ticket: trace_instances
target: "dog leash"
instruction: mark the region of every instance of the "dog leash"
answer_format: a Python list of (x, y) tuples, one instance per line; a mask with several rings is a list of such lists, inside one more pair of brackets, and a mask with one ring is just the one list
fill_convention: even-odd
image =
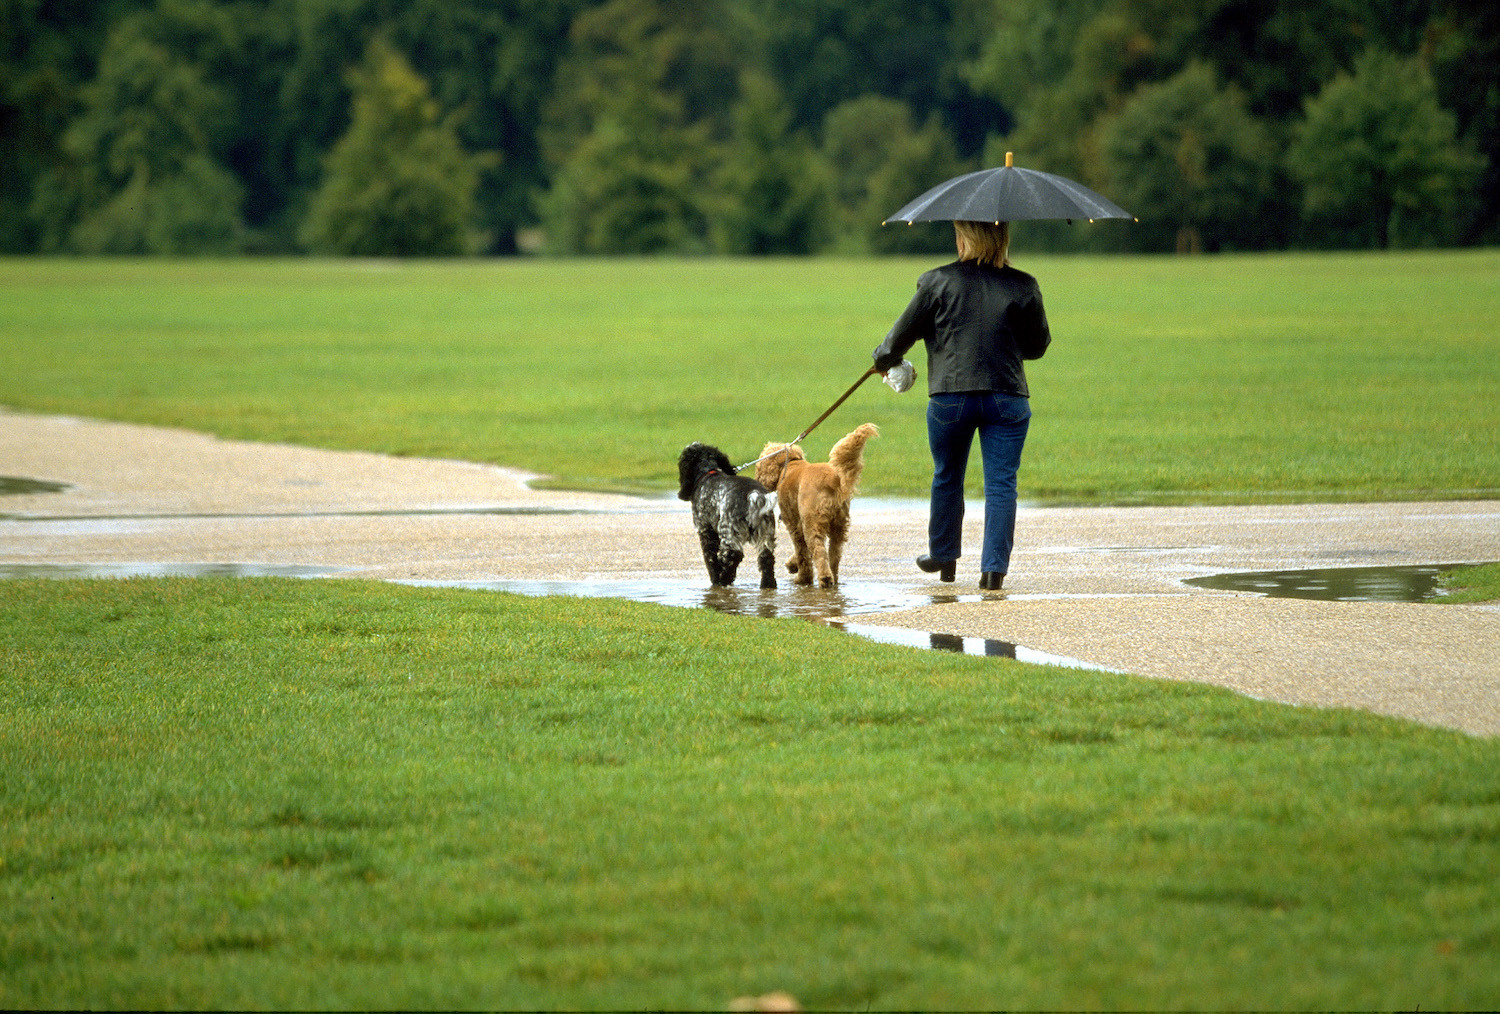
[(740, 466), (736, 471), (741, 471), (751, 466), (776, 455), (789, 452), (790, 448), (799, 443), (851, 396), (869, 377), (879, 372), (873, 365), (852, 385), (825, 411), (794, 439), (781, 448), (745, 464)]

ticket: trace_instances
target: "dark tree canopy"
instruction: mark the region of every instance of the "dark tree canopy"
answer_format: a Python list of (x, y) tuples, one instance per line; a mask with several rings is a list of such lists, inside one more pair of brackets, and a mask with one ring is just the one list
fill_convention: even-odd
[[(1500, 6), (1486, 0), (974, 0), (369, 0), (0, 0), (0, 252), (199, 253), (395, 250), (407, 255), (536, 250), (576, 253), (865, 253), (947, 249), (942, 231), (880, 228), (880, 217), (940, 180), (1015, 150), (1019, 164), (1071, 176), (1111, 196), (1141, 217), (1140, 226), (1083, 230), (1029, 226), (1023, 242), (1066, 249), (1221, 249), (1482, 243), (1500, 240)], [(392, 111), (372, 108), (367, 56), (377, 44), (425, 111), (421, 128), (397, 133)], [(1339, 191), (1371, 194), (1363, 216)]]

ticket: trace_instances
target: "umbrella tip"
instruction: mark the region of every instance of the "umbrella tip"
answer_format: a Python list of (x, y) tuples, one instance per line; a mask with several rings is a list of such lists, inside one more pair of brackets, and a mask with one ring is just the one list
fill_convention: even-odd
[(1008, 168), (1013, 167), (1014, 163), (1014, 159), (1013, 152), (1007, 151), (1005, 157), (1005, 166)]

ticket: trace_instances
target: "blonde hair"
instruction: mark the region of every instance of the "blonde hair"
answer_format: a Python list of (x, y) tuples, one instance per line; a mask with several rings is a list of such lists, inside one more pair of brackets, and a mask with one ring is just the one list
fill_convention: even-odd
[(961, 261), (970, 260), (997, 267), (1008, 266), (1009, 222), (954, 221), (954, 225)]

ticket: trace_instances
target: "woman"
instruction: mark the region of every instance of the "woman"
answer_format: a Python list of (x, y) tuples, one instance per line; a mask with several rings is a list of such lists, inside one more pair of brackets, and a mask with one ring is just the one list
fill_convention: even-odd
[(874, 354), (874, 366), (882, 373), (900, 363), (903, 356), (918, 340), (927, 342), (929, 400), (927, 414), (929, 442), (934, 463), (929, 526), (929, 551), (915, 561), (924, 572), (938, 572), (942, 581), (953, 581), (961, 550), (965, 475), (973, 437), (977, 431), (981, 446), (986, 506), (980, 589), (1000, 590), (1013, 547), (1017, 492), (1016, 477), (1031, 414), (1023, 360), (1041, 358), (1051, 341), (1037, 280), (1008, 265), (1009, 223), (954, 222), (959, 261), (922, 274), (914, 297)]

